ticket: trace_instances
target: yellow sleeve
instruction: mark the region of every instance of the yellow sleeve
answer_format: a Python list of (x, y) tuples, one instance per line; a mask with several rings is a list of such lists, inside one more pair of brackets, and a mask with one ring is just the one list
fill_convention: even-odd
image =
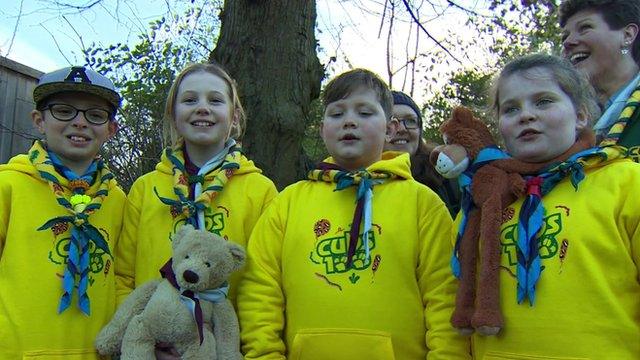
[(453, 227), (451, 217), (444, 204), (440, 202), (434, 206), (432, 199), (421, 206), (423, 210), (419, 225), (420, 247), (419, 262), (417, 270), (417, 276), (422, 296), (423, 304), (425, 304), (424, 315), (427, 330), (426, 337), (426, 343), (429, 350), (427, 360), (471, 359), (469, 339), (458, 334), (449, 322), (454, 307), (457, 284), (449, 265), (450, 258), (452, 253), (451, 234)]
[(277, 190), (274, 184), (270, 180), (267, 190), (265, 191), (265, 195), (263, 205), (260, 213), (264, 213), (266, 209), (267, 209), (269, 205), (278, 194)]
[(239, 286), (238, 297), (238, 309), (241, 332), (242, 351), (246, 359), (285, 359), (285, 345), (282, 338), (284, 326), (284, 308), (285, 300), (281, 285), (281, 254), (284, 229), (282, 218), (287, 216), (282, 216), (279, 212), (278, 201), (284, 199), (276, 198), (273, 203), (258, 220), (248, 244), (247, 251), (247, 264), (244, 276)]
[(120, 239), (115, 251), (116, 303), (118, 307), (135, 288), (135, 265), (137, 250), (137, 234), (140, 218), (140, 201), (141, 196), (140, 192), (144, 190), (141, 182), (135, 182), (132, 187), (127, 198), (124, 210), (123, 227)]
[(8, 186), (3, 179), (0, 183), (0, 261), (2, 258), (2, 256), (9, 224), (11, 204), (11, 190), (9, 186)]
[(623, 195), (623, 204), (619, 218), (622, 220), (622, 226), (625, 228), (620, 231), (624, 231), (628, 237), (630, 247), (631, 257), (636, 267), (636, 278), (640, 283), (640, 203), (638, 200), (640, 197), (640, 192), (637, 185), (640, 180), (638, 176), (629, 176), (629, 185)]

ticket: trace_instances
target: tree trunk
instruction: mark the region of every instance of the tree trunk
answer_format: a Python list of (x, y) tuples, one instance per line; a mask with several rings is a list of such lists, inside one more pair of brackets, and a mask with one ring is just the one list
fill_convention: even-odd
[(309, 114), (311, 101), (319, 97), (321, 80), (324, 72), (316, 53), (317, 42), (315, 36), (316, 7), (315, 0), (288, 0), (268, 1), (246, 0), (226, 0), (221, 15), (221, 29), (217, 45), (210, 57), (225, 67), (229, 73), (237, 82), (241, 99), (247, 115), (247, 127), (242, 143), (246, 153), (280, 189), (300, 179), (304, 174), (306, 156), (303, 152), (302, 141)]

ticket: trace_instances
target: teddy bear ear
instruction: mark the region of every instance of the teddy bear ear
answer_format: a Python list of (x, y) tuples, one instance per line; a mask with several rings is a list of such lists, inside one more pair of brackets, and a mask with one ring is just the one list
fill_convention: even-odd
[(196, 230), (195, 229), (192, 225), (188, 224), (186, 224), (181, 227), (178, 230), (173, 236), (172, 239), (172, 244), (175, 245), (179, 244), (180, 240), (186, 237), (188, 233), (189, 233)]
[(239, 245), (231, 242), (227, 242), (227, 245), (234, 261), (234, 269), (238, 269), (243, 266), (246, 258), (246, 254), (244, 249)]
[(457, 119), (455, 120), (463, 124), (469, 124), (473, 122), (473, 113), (467, 108), (463, 106), (459, 106), (454, 109), (454, 110), (452, 118)]

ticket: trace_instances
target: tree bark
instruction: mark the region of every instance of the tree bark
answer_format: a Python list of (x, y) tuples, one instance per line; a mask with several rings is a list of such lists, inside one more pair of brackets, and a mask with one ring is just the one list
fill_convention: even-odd
[(315, 0), (285, 0), (271, 1), (249, 0), (226, 0), (221, 15), (221, 29), (217, 45), (209, 57), (224, 66), (237, 83), (242, 103), (247, 115), (247, 125), (242, 144), (246, 153), (280, 189), (300, 179), (304, 174), (306, 156), (303, 152), (302, 143), (305, 127), (308, 122), (310, 103), (319, 96), (321, 79), (325, 73), (316, 55), (317, 42), (315, 36), (316, 7)]

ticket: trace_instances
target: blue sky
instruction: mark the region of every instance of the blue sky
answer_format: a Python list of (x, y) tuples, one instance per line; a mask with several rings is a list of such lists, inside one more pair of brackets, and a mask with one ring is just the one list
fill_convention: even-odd
[[(68, 9), (64, 11), (52, 5), (53, 0), (11, 0), (4, 0), (5, 4), (0, 7), (0, 54), (18, 62), (45, 72), (73, 64), (83, 64), (81, 49), (93, 43), (108, 45), (120, 42), (133, 43), (138, 33), (148, 30), (147, 23), (169, 12), (182, 13), (181, 7), (189, 6), (191, 1), (163, 0), (104, 0), (90, 9), (81, 13)], [(374, 70), (386, 78), (387, 71), (386, 52), (386, 29), (379, 35), (383, 0), (317, 0), (319, 30), (317, 36), (324, 51), (319, 56), (323, 63), (335, 55), (340, 61), (331, 65), (331, 72), (341, 72), (351, 67), (364, 67)], [(406, 59), (406, 39), (415, 35), (415, 28), (410, 29), (409, 22), (398, 19), (394, 24), (392, 68), (398, 68)], [(462, 22), (467, 18), (450, 9), (444, 16), (426, 23), (433, 35), (440, 39), (447, 37), (447, 29), (462, 28)], [(434, 44), (422, 36), (420, 42), (420, 52), (427, 53), (437, 50)], [(394, 77), (394, 88), (402, 90), (402, 72)], [(63, 0), (67, 3), (76, 5), (91, 4), (92, 0)], [(198, 4), (208, 0), (195, 0)], [(419, 99), (424, 93), (416, 93)], [(405, 9), (397, 9), (399, 14)]]
[[(83, 42), (86, 47), (93, 42), (106, 45), (117, 42), (125, 42), (135, 39), (136, 34), (146, 28), (146, 23), (161, 16), (166, 10), (164, 1), (150, 0), (120, 1), (104, 0), (104, 6), (99, 5), (81, 13), (73, 10), (62, 11), (43, 0), (23, 0), (22, 5), (22, 15), (18, 17), (21, 1), (13, 1), (0, 9), (0, 54), (38, 70), (47, 72), (62, 67), (83, 62), (81, 51)], [(89, 1), (67, 1), (76, 4), (83, 4)], [(116, 12), (115, 7), (119, 2), (120, 6)], [(11, 40), (15, 30), (15, 39)]]

